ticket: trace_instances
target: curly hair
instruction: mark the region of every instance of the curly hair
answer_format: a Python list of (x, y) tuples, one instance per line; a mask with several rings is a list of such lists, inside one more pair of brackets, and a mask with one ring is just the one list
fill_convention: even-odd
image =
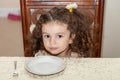
[(68, 30), (72, 33), (70, 34), (75, 34), (75, 39), (74, 37), (73, 42), (70, 46), (70, 50), (74, 52), (76, 52), (85, 57), (89, 56), (89, 50), (92, 48), (90, 48), (92, 44), (92, 40), (90, 32), (91, 28), (90, 27), (90, 22), (88, 20), (88, 16), (85, 15), (81, 13), (76, 9), (75, 10), (74, 8), (72, 12), (69, 12), (69, 10), (65, 8), (59, 7), (61, 8), (55, 7), (53, 8), (49, 11), (45, 13), (40, 15), (39, 19), (36, 24), (36, 26), (32, 33), (31, 37), (31, 41), (32, 43), (30, 47), (32, 52), (33, 52), (33, 55), (40, 50), (44, 50), (45, 49), (43, 44), (42, 35), (42, 24), (45, 24), (52, 21), (57, 21), (68, 25)]

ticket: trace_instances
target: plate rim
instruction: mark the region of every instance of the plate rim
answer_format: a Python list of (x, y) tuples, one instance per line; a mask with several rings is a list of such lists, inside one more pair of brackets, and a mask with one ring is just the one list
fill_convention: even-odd
[[(65, 62), (62, 58), (54, 56), (36, 56), (38, 57), (34, 57), (26, 60), (25, 62), (25, 66), (24, 66), (27, 71), (33, 74), (40, 75), (44, 75), (42, 76), (46, 75), (50, 75), (58, 73), (63, 71), (66, 67)], [(40, 57), (45, 58), (47, 57), (52, 58), (52, 57), (55, 58), (59, 59), (63, 61), (63, 64), (61, 65), (61, 69), (58, 70), (54, 72), (47, 74), (49, 73), (44, 74), (36, 73), (29, 69), (27, 65), (30, 61), (37, 59), (40, 59)]]

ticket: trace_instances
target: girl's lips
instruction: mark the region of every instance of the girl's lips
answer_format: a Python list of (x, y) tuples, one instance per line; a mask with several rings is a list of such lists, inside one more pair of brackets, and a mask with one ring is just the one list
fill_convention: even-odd
[(50, 50), (56, 50), (58, 48), (50, 48)]

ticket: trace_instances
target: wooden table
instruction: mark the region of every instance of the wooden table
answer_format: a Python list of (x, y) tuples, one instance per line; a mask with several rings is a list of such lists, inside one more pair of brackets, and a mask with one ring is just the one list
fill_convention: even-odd
[(120, 58), (64, 58), (64, 59), (67, 63), (67, 65), (64, 71), (61, 72), (53, 75), (45, 76), (33, 75), (35, 74), (29, 73), (29, 72), (25, 70), (24, 66), (24, 62), (28, 59), (30, 59), (30, 57), (0, 57), (0, 80), (13, 80), (12, 73), (14, 70), (14, 68), (13, 64), (14, 60), (17, 60), (18, 62), (18, 66), (17, 70), (19, 74), (19, 76), (14, 80), (120, 80)]

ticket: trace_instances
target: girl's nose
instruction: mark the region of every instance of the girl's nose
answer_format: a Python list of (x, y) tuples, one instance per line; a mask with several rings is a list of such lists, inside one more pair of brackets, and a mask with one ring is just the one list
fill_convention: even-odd
[(51, 38), (50, 40), (50, 44), (53, 45), (57, 44), (56, 43), (56, 42), (55, 38)]

